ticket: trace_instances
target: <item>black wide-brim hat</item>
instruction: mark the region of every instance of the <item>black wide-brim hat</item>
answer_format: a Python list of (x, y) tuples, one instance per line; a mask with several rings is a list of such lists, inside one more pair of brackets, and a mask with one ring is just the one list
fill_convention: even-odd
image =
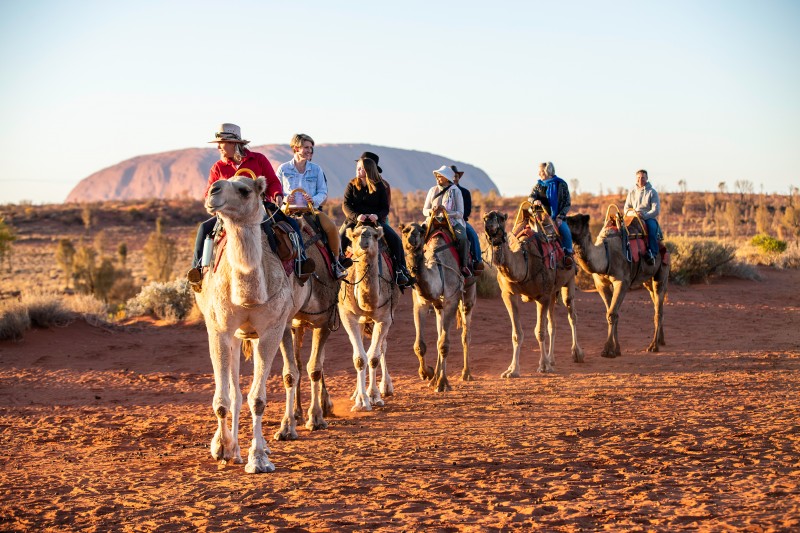
[(368, 159), (373, 161), (376, 165), (379, 173), (382, 173), (382, 168), (378, 164), (379, 160), (379, 156), (373, 152), (365, 151), (361, 155), (356, 161), (364, 159)]

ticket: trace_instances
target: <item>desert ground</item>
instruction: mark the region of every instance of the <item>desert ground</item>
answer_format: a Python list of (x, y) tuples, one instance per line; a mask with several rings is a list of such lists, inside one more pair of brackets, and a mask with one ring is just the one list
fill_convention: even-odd
[[(63, 328), (28, 331), (21, 342), (0, 342), (0, 443), (5, 451), (0, 472), (0, 531), (499, 531), (538, 529), (548, 531), (798, 531), (800, 520), (800, 271), (761, 269), (763, 282), (723, 279), (688, 287), (671, 286), (665, 309), (666, 345), (660, 353), (644, 352), (652, 334), (652, 308), (645, 290), (631, 292), (622, 310), (622, 358), (598, 357), (607, 333), (602, 301), (595, 292), (578, 293), (579, 340), (587, 355), (584, 364), (571, 362), (565, 309), (558, 310), (557, 372), (537, 375), (532, 303), (523, 306), (527, 326), (520, 379), (506, 380), (498, 377), (511, 361), (510, 323), (501, 299), (478, 300), (473, 325), (471, 368), (476, 381), (461, 383), (462, 352), (455, 341), (448, 364), (453, 391), (435, 394), (418, 378), (410, 295), (405, 294), (390, 336), (389, 363), (396, 394), (370, 413), (350, 413), (354, 374), (349, 343), (343, 329), (332, 334), (325, 366), (327, 383), (336, 405), (328, 430), (311, 432), (298, 426), (299, 440), (270, 443), (274, 474), (249, 475), (241, 465), (216, 463), (208, 449), (216, 424), (211, 408), (214, 383), (202, 324), (162, 325), (151, 320), (101, 328), (79, 321)], [(284, 398), (278, 355), (269, 380), (265, 433), (270, 438), (279, 424)], [(250, 441), (250, 414), (244, 408), (240, 435), (244, 453)], [(243, 390), (249, 386), (252, 364), (243, 363)], [(307, 378), (303, 376), (304, 408), (308, 398)], [(435, 346), (433, 331), (427, 332), (428, 346)]]

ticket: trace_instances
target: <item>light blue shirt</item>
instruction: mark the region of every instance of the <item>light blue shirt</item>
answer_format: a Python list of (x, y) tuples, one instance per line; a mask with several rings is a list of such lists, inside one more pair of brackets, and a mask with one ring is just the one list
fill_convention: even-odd
[[(276, 173), (282, 184), (284, 193), (288, 195), (293, 189), (301, 188), (311, 197), (315, 208), (319, 208), (322, 203), (327, 199), (327, 180), (323, 171), (320, 166), (310, 161), (306, 162), (306, 168), (304, 173), (300, 173), (296, 168), (294, 159), (282, 164), (278, 168)], [(307, 203), (301, 194), (297, 193), (292, 198), (288, 198), (289, 206), (303, 208), (307, 207)]]

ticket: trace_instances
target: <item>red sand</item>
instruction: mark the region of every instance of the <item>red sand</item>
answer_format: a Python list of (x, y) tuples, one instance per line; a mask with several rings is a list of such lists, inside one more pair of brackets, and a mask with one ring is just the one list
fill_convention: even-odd
[[(567, 315), (560, 307), (555, 375), (535, 374), (532, 303), (523, 306), (527, 325), (520, 380), (498, 378), (511, 360), (510, 326), (501, 300), (478, 300), (473, 325), (473, 383), (460, 383), (461, 351), (457, 341), (448, 363), (453, 392), (435, 395), (417, 378), (409, 294), (404, 297), (390, 339), (389, 364), (397, 394), (371, 413), (351, 414), (348, 396), (354, 385), (351, 351), (344, 330), (332, 334), (325, 369), (338, 416), (329, 420), (329, 429), (312, 433), (299, 426), (297, 442), (270, 442), (275, 473), (248, 476), (241, 465), (217, 465), (207, 450), (216, 425), (211, 409), (213, 382), (204, 327), (139, 325), (111, 331), (79, 322), (65, 328), (29, 331), (22, 343), (0, 342), (0, 443), (5, 451), (0, 474), (0, 531), (187, 531), (343, 530), (428, 531), (544, 529), (548, 531), (617, 530), (659, 531), (696, 530), (798, 531), (800, 519), (800, 272), (765, 269), (763, 283), (728, 279), (686, 288), (671, 286), (665, 310), (666, 348), (656, 355), (644, 352), (652, 333), (652, 311), (646, 291), (631, 292), (622, 310), (622, 358), (599, 358), (607, 330), (602, 303), (596, 293), (578, 294), (579, 340), (587, 355), (583, 365), (570, 361)], [(264, 435), (271, 437), (278, 425), (283, 399), (278, 356), (269, 381)], [(244, 454), (250, 439), (249, 411), (244, 407), (240, 437)], [(249, 387), (252, 365), (244, 363), (243, 387)], [(307, 378), (303, 376), (304, 408), (308, 399)]]

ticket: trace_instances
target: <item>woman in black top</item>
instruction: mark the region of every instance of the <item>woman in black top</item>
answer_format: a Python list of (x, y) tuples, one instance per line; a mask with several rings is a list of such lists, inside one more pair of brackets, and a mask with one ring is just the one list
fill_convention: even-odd
[(359, 222), (381, 225), (395, 265), (397, 283), (401, 286), (412, 286), (414, 281), (406, 269), (405, 255), (400, 237), (387, 222), (387, 217), (389, 213), (389, 203), (386, 187), (378, 170), (378, 166), (372, 158), (362, 156), (357, 162), (356, 171), (356, 177), (349, 182), (345, 190), (343, 204), (343, 209), (346, 219), (340, 230), (344, 249), (351, 244), (346, 236), (346, 228), (352, 228)]

